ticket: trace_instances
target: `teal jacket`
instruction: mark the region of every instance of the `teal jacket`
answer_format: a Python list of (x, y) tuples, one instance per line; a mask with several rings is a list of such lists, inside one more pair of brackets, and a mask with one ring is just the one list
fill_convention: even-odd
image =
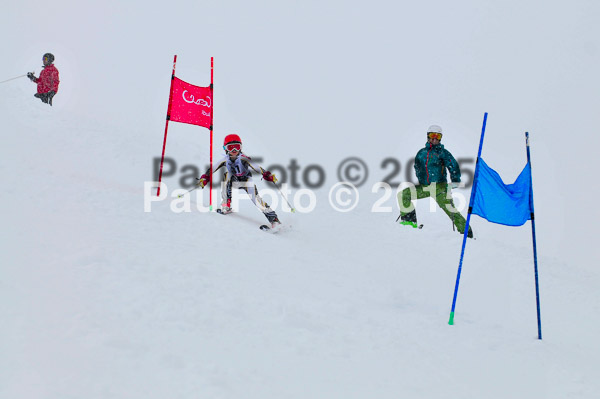
[(416, 154), (414, 166), (416, 175), (421, 185), (428, 185), (432, 183), (447, 183), (446, 174), (446, 168), (450, 172), (451, 182), (460, 182), (461, 175), (458, 163), (449, 151), (445, 149), (442, 144), (434, 145), (426, 142), (426, 146)]

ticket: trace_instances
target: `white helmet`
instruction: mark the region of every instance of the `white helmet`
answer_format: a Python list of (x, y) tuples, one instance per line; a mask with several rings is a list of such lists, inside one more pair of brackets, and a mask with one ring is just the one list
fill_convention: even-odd
[(442, 133), (442, 128), (438, 125), (432, 125), (428, 128), (427, 133)]

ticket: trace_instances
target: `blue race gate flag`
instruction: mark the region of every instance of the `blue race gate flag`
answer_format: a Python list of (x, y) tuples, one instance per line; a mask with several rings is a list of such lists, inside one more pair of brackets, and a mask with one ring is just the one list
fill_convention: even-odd
[(511, 226), (522, 226), (526, 221), (531, 219), (530, 197), (531, 189), (531, 168), (528, 162), (516, 180), (513, 184), (505, 185), (502, 180), (499, 174), (491, 168), (480, 158), (476, 189), (472, 209), (472, 213), (478, 215), (491, 222)]

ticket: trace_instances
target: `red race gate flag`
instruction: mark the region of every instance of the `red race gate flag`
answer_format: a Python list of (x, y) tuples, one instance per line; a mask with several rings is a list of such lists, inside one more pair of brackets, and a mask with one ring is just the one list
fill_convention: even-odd
[[(160, 196), (160, 192), (168, 128), (169, 121), (192, 124), (210, 129), (210, 170), (212, 174), (213, 120), (213, 59), (211, 56), (211, 83), (209, 87), (201, 87), (189, 84), (175, 77), (175, 71), (177, 55), (174, 56), (169, 99), (166, 121), (158, 183), (157, 196)], [(212, 211), (212, 178), (210, 181), (210, 202)]]
[(173, 77), (171, 97), (172, 95), (172, 101), (170, 111), (170, 121), (185, 123), (205, 127), (210, 129), (212, 124), (212, 98), (213, 96), (211, 87), (201, 87), (190, 84), (178, 78)]

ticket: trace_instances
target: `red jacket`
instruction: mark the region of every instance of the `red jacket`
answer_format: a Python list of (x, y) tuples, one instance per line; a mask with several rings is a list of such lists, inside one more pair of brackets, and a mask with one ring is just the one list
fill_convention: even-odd
[(59, 73), (55, 66), (52, 64), (45, 67), (40, 73), (40, 77), (35, 80), (37, 84), (37, 93), (46, 93), (50, 91), (57, 93), (59, 84)]

